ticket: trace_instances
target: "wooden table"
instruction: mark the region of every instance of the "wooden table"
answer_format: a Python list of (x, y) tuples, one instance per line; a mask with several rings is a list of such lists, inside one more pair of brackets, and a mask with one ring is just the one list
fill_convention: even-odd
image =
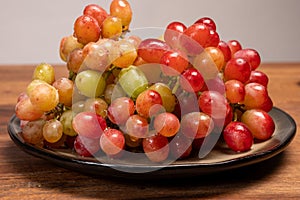
[[(266, 161), (246, 167), (207, 176), (201, 176), (185, 180), (138, 181), (122, 179), (102, 178), (95, 178), (59, 167), (47, 161), (32, 156), (20, 150), (11, 140), (7, 132), (7, 123), (13, 114), (17, 96), (20, 92), (24, 91), (32, 76), (33, 66), (0, 66), (0, 146), (0, 199), (106, 199), (194, 199), (198, 198), (211, 199), (300, 199), (300, 144), (299, 127), (295, 138), (284, 152)], [(296, 123), (300, 124), (300, 63), (298, 64), (263, 64), (260, 69), (268, 74), (270, 79), (269, 90), (270, 95), (275, 105), (288, 113), (295, 119)], [(57, 77), (67, 75), (66, 68), (62, 66), (56, 66)]]

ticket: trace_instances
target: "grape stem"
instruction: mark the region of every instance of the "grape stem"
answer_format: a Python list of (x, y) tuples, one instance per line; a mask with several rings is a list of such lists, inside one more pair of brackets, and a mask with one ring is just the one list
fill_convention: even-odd
[(179, 77), (180, 76), (176, 77), (176, 82), (172, 90), (172, 92), (174, 95), (177, 91), (180, 85)]

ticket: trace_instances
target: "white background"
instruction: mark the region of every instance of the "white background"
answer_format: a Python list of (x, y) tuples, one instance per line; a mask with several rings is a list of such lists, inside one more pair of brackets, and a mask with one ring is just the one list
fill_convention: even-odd
[[(180, 21), (184, 23), (188, 26), (200, 18), (206, 16), (213, 18), (217, 25), (217, 30), (222, 40), (227, 41), (231, 39), (238, 39), (244, 47), (255, 48), (260, 52), (263, 62), (300, 62), (300, 0), (205, 0), (129, 0), (133, 11), (133, 20), (130, 28), (157, 27), (163, 28), (172, 21)], [(0, 64), (33, 64), (42, 62), (46, 62), (54, 64), (62, 62), (59, 57), (59, 44), (62, 37), (72, 34), (73, 30), (73, 24), (76, 18), (81, 15), (85, 5), (92, 3), (96, 3), (109, 10), (110, 0), (53, 0), (49, 1), (33, 0), (2, 0), (0, 6)]]

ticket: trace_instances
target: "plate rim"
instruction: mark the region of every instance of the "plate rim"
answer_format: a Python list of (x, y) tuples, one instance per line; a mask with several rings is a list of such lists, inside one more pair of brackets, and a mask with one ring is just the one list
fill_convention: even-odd
[[(20, 139), (20, 135), (14, 131), (13, 124), (14, 120), (19, 120), (15, 114), (10, 119), (7, 128), (10, 137), (17, 146), (27, 153), (54, 163), (63, 167), (76, 171), (83, 172), (83, 168), (93, 169), (93, 171), (87, 170), (87, 174), (111, 176), (120, 176), (128, 178), (155, 178), (154, 174), (160, 175), (160, 178), (172, 176), (172, 177), (181, 176), (185, 177), (191, 175), (195, 176), (194, 169), (203, 169), (201, 170), (197, 170), (197, 174), (201, 175), (238, 168), (245, 166), (254, 164), (268, 159), (275, 156), (285, 150), (295, 137), (297, 130), (297, 126), (295, 120), (287, 113), (281, 109), (273, 106), (272, 111), (283, 115), (291, 124), (291, 125), (288, 137), (279, 144), (267, 151), (259, 152), (240, 157), (235, 158), (218, 162), (208, 163), (192, 163), (188, 164), (186, 163), (176, 164), (176, 162), (170, 165), (162, 166), (164, 165), (126, 165), (118, 164), (118, 168), (134, 168), (138, 171), (134, 172), (125, 172), (118, 170), (112, 168), (116, 166), (116, 164), (110, 164), (79, 159), (67, 156), (62, 156), (55, 153), (55, 152), (48, 149), (39, 148), (33, 145), (24, 142)], [(139, 173), (139, 170), (147, 169), (151, 169), (151, 172), (143, 173)], [(178, 174), (179, 170), (182, 172)]]

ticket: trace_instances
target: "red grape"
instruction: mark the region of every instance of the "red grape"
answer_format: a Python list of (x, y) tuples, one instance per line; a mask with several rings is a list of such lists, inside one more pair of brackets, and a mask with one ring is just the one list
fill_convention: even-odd
[(244, 84), (241, 82), (237, 80), (228, 80), (230, 81), (226, 81), (225, 84), (226, 97), (229, 101), (231, 103), (238, 103), (244, 100), (245, 92)]
[(266, 87), (267, 87), (269, 80), (268, 76), (263, 72), (255, 70), (253, 71), (251, 71), (250, 77), (248, 81), (248, 83), (255, 82), (260, 84)]
[(225, 41), (220, 41), (217, 47), (221, 50), (224, 56), (224, 61), (227, 62), (231, 59), (231, 51), (228, 45)]
[(99, 139), (95, 139), (86, 137), (79, 135), (77, 136), (76, 137), (74, 143), (74, 149), (78, 155), (86, 157), (90, 157), (94, 154), (100, 150), (100, 148)]
[(139, 115), (143, 117), (148, 118), (156, 114), (162, 109), (163, 105), (162, 99), (159, 93), (154, 90), (146, 90), (139, 94), (139, 95), (136, 100), (136, 110)]
[(204, 85), (204, 80), (201, 74), (197, 69), (193, 68), (189, 68), (185, 70), (180, 77), (180, 84), (183, 90), (190, 92), (199, 92), (202, 88)]
[(86, 44), (90, 42), (97, 42), (101, 35), (101, 29), (96, 19), (88, 15), (80, 15), (76, 20), (74, 24), (74, 34), (78, 41), (79, 42), (85, 45)]
[(111, 156), (119, 154), (124, 148), (125, 146), (125, 138), (122, 132), (116, 129), (111, 128), (107, 128), (103, 133), (100, 138), (100, 146), (103, 151), (104, 152), (108, 155)]
[(253, 137), (250, 130), (249, 129), (244, 123), (240, 122), (230, 122), (225, 128), (223, 132), (223, 136), (225, 141), (229, 148), (237, 152), (242, 152), (250, 150), (252, 146), (253, 142)]
[(262, 110), (258, 109), (250, 109), (252, 110), (248, 110), (244, 113), (243, 114), (241, 118), (241, 122), (242, 122), (247, 125), (247, 126), (250, 130), (254, 138), (261, 140), (266, 140), (270, 138), (274, 132), (275, 130), (275, 124), (271, 116), (266, 112)]
[(162, 135), (166, 137), (169, 137), (173, 136), (179, 131), (180, 127), (180, 123), (178, 119), (174, 114), (166, 112), (165, 112), (158, 115), (154, 118), (154, 127), (157, 132)]
[(171, 22), (166, 28), (165, 32), (164, 33), (164, 39), (168, 45), (174, 49), (178, 49), (179, 47), (179, 39), (181, 35), (187, 27), (182, 23), (180, 22), (174, 21), (176, 22)]
[(108, 108), (108, 118), (114, 123), (120, 125), (125, 124), (127, 120), (130, 116), (134, 114), (135, 110), (135, 108), (133, 100), (127, 97), (121, 97), (114, 100), (113, 101)]
[(167, 44), (166, 42), (157, 39), (153, 39), (149, 38), (151, 39), (146, 39), (141, 42), (138, 48), (138, 55), (145, 61), (149, 63), (160, 63), (161, 59), (165, 52), (170, 50), (170, 48)]
[(226, 81), (234, 79), (234, 80), (238, 80), (242, 82), (243, 83), (247, 82), (249, 80), (251, 72), (251, 67), (250, 65), (245, 59), (241, 58), (232, 58), (232, 59), (228, 61), (224, 69), (224, 77)]
[(216, 31), (216, 24), (213, 19), (212, 19), (208, 17), (203, 17), (199, 19), (194, 23), (202, 23), (204, 24), (213, 30)]
[(100, 138), (103, 132), (107, 127), (105, 119), (98, 115), (92, 112), (86, 111), (87, 112), (82, 112), (78, 114), (74, 117), (73, 122), (72, 122), (74, 130), (80, 135), (91, 138)]
[(256, 50), (252, 49), (242, 49), (234, 53), (233, 57), (236, 58), (242, 58), (246, 60), (250, 65), (251, 66), (251, 70), (254, 70), (258, 68), (261, 62), (261, 59), (259, 54)]
[(83, 13), (84, 15), (88, 15), (91, 16), (97, 20), (99, 26), (101, 26), (103, 22), (108, 16), (108, 14), (105, 9), (100, 6), (96, 4), (91, 4), (87, 5), (84, 9)]
[(143, 149), (146, 155), (151, 161), (156, 162), (160, 162), (164, 161), (168, 158), (170, 149), (169, 148), (169, 143), (167, 138), (159, 134), (157, 135), (156, 135), (143, 139)]
[(126, 129), (126, 133), (131, 136), (138, 138), (145, 138), (148, 136), (149, 132), (149, 125), (147, 119), (144, 118), (139, 115), (135, 115), (137, 114), (130, 116), (126, 122), (126, 126), (125, 124)]
[(177, 76), (183, 72), (189, 65), (188, 57), (183, 52), (176, 50), (178, 51), (168, 51), (164, 53), (162, 57), (160, 62), (162, 71), (166, 76)]
[(229, 47), (231, 51), (231, 57), (234, 57), (234, 54), (238, 51), (242, 49), (242, 46), (239, 41), (235, 40), (229, 40), (227, 43), (227, 44)]

